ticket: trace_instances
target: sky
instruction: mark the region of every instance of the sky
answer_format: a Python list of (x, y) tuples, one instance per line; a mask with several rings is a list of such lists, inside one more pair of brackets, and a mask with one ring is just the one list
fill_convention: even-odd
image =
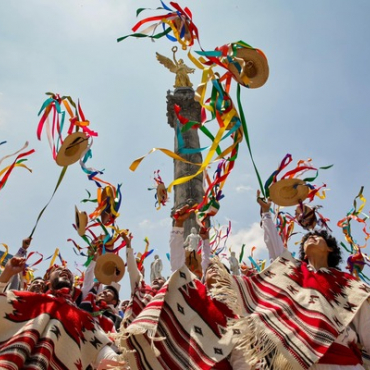
[[(46, 0), (0, 1), (0, 142), (7, 141), (0, 148), (0, 158), (20, 149), (27, 140), (30, 148), (36, 151), (27, 161), (32, 173), (18, 167), (14, 170), (4, 188), (0, 190), (0, 243), (6, 243), (14, 254), (34, 227), (37, 217), (52, 195), (61, 171), (53, 159), (45, 133), (37, 140), (38, 112), (49, 91), (79, 99), (91, 129), (99, 133), (92, 146), (93, 156), (87, 164), (91, 167), (104, 170), (103, 179), (113, 184), (122, 183), (122, 203), (116, 224), (131, 231), (134, 238), (131, 245), (138, 252), (144, 252), (146, 236), (151, 246), (164, 262), (163, 275), (169, 275), (169, 264), (166, 257), (171, 226), (170, 211), (173, 204), (172, 193), (166, 206), (156, 211), (154, 192), (147, 189), (154, 186), (153, 173), (158, 170), (166, 186), (173, 180), (173, 161), (158, 151), (147, 157), (135, 172), (128, 170), (131, 162), (155, 147), (173, 149), (174, 132), (166, 122), (166, 93), (173, 88), (175, 76), (157, 62), (155, 52), (171, 57), (174, 44), (165, 38), (153, 42), (147, 38), (129, 38), (117, 44), (117, 38), (131, 33), (131, 29), (138, 20), (164, 12), (154, 10), (161, 5), (159, 1), (105, 0), (65, 0), (61, 2)], [(369, 162), (367, 152), (369, 135), (370, 97), (370, 46), (368, 42), (370, 3), (366, 0), (358, 0), (354, 3), (342, 0), (316, 0), (303, 2), (294, 0), (228, 1), (199, 0), (195, 1), (179, 1), (180, 6), (190, 8), (203, 50), (212, 50), (218, 46), (241, 40), (263, 51), (268, 59), (270, 73), (267, 83), (259, 89), (242, 88), (241, 96), (254, 158), (262, 180), (266, 181), (287, 153), (292, 155), (294, 164), (301, 159), (312, 158), (312, 164), (318, 167), (334, 164), (330, 170), (320, 171), (316, 185), (327, 184), (326, 200), (315, 199), (312, 205), (322, 205), (322, 214), (330, 220), (329, 224), (339, 242), (344, 240), (341, 229), (335, 225), (351, 208), (362, 185), (365, 198), (369, 196)], [(72, 270), (85, 263), (85, 258), (74, 254), (70, 238), (83, 246), (83, 242), (73, 227), (75, 205), (89, 213), (94, 207), (80, 202), (89, 192), (96, 194), (96, 188), (77, 163), (69, 167), (63, 180), (37, 226), (30, 249), (49, 257), (58, 247)], [(226, 247), (238, 252), (243, 243), (247, 252), (256, 245), (255, 258), (265, 258), (266, 252), (259, 223), (259, 208), (255, 200), (258, 183), (245, 142), (243, 142), (233, 171), (226, 182), (220, 210), (213, 220), (214, 225), (232, 225)], [(364, 244), (364, 234), (355, 222), (352, 232), (359, 244)], [(127, 274), (121, 282), (121, 299), (129, 296)], [(198, 69), (190, 78), (195, 87), (201, 82), (201, 73)], [(48, 267), (49, 261), (44, 261), (36, 266), (41, 274)], [(192, 68), (191, 62), (180, 48), (178, 55)], [(152, 8), (140, 14), (136, 19), (136, 8)], [(292, 239), (289, 249), (296, 252), (297, 246)], [(154, 254), (145, 261), (147, 272)], [(207, 139), (201, 136), (201, 146), (209, 145)], [(14, 157), (3, 162), (0, 169), (11, 163)], [(191, 51), (201, 50), (196, 42)], [(369, 206), (365, 204), (364, 213), (369, 215)], [(298, 240), (303, 230), (296, 228)], [(286, 212), (294, 212), (293, 207), (287, 207)]]

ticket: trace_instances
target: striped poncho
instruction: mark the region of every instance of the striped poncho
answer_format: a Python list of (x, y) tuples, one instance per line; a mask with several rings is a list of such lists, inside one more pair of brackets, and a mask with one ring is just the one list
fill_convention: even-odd
[[(206, 288), (184, 265), (182, 268), (173, 273), (169, 280), (155, 296), (150, 301), (143, 310), (120, 335), (118, 342), (119, 346), (126, 352), (126, 358), (129, 362), (130, 368), (143, 370), (148, 369), (192, 369), (196, 370), (219, 369), (231, 369), (228, 358), (242, 332), (234, 325), (238, 316), (221, 300), (225, 300), (227, 287), (219, 289), (220, 294), (217, 300), (210, 296)], [(236, 302), (236, 295), (233, 301)]]
[(70, 299), (70, 295), (61, 293), (57, 297), (47, 294), (40, 294), (23, 291), (8, 291), (0, 294), (0, 369), (37, 369), (74, 370), (86, 369), (96, 358), (100, 350), (111, 341), (94, 321), (90, 314), (77, 308)]
[(370, 287), (364, 283), (358, 281), (352, 276), (333, 268), (320, 269), (317, 273), (310, 269), (306, 263), (295, 259), (288, 250), (281, 255), (270, 266), (260, 273), (252, 277), (234, 277), (235, 289), (238, 293), (240, 303), (243, 309), (245, 333), (244, 338), (244, 347), (246, 355), (251, 365), (261, 369), (307, 369), (318, 361), (328, 350), (331, 345), (342, 331), (348, 326), (361, 306), (370, 295)]

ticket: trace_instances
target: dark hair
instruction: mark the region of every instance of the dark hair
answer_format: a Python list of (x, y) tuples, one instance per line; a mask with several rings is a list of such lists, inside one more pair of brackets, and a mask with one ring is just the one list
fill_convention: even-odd
[(110, 285), (106, 285), (108, 286), (105, 286), (103, 290), (109, 290), (113, 292), (116, 302), (117, 303), (113, 306), (116, 307), (117, 307), (119, 303), (119, 293), (117, 289), (114, 286)]
[(303, 261), (307, 262), (307, 258), (305, 259), (304, 245), (307, 240), (310, 236), (315, 235), (322, 237), (325, 241), (329, 248), (333, 249), (328, 255), (328, 266), (330, 267), (337, 268), (342, 261), (341, 250), (338, 245), (337, 240), (325, 230), (317, 231), (319, 230), (315, 230), (309, 232), (305, 234), (301, 241), (299, 252), (299, 258)]
[(29, 286), (30, 287), (35, 281), (40, 280), (42, 280), (44, 284), (43, 283), (43, 287), (41, 291), (43, 293), (45, 293), (48, 289), (49, 288), (47, 284), (47, 280), (46, 282), (43, 277), (39, 276), (34, 278), (30, 281)]
[(224, 267), (228, 273), (229, 274), (231, 274), (230, 269), (223, 263), (222, 263)]
[(36, 280), (43, 280), (45, 282), (44, 278), (40, 276), (41, 277), (36, 277), (32, 279), (30, 283), (34, 282)]

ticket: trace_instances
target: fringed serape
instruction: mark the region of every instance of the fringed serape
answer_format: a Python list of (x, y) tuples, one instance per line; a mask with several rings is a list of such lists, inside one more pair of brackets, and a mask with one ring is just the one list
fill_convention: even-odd
[(122, 326), (126, 327), (137, 317), (153, 298), (153, 296), (158, 292), (145, 283), (142, 277), (131, 297), (128, 305), (126, 308), (124, 316)]
[(305, 262), (294, 259), (289, 251), (286, 251), (267, 268), (259, 274), (248, 278), (234, 276), (235, 286), (243, 309), (244, 325), (247, 329), (244, 336), (243, 345), (246, 355), (250, 360), (251, 365), (259, 369), (308, 369), (321, 358), (338, 336), (341, 331), (349, 325), (357, 311), (370, 295), (370, 287), (348, 274), (332, 268), (320, 270), (316, 272), (310, 270)]
[(237, 315), (221, 300), (228, 301), (231, 306), (236, 303), (236, 296), (230, 289), (230, 283), (221, 283), (215, 289), (213, 299), (209, 294), (205, 286), (185, 266), (173, 273), (169, 280), (147, 305), (135, 320), (119, 335), (118, 344), (125, 349), (131, 369), (149, 370), (166, 369), (170, 370), (179, 369), (201, 370), (214, 369), (232, 369), (227, 359), (241, 335), (241, 331), (237, 326)]
[(0, 369), (33, 369), (76, 370), (86, 369), (89, 364), (94, 361), (98, 353), (110, 340), (87, 312), (81, 310), (63, 296), (57, 297), (46, 294), (40, 294), (23, 291), (9, 291), (0, 294)]

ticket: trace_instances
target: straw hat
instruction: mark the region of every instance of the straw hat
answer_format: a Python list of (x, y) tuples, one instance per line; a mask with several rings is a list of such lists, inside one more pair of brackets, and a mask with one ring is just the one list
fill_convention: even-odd
[(100, 256), (99, 256), (96, 262), (94, 273), (98, 281), (106, 285), (110, 285), (114, 282), (118, 282), (124, 276), (125, 270), (125, 265), (123, 259), (119, 256), (113, 253), (106, 253)]
[[(233, 59), (237, 64), (229, 63), (228, 66), (229, 69), (233, 75), (237, 82), (245, 86), (246, 85), (250, 88), (257, 88), (263, 86), (267, 80), (269, 75), (269, 69), (267, 60), (263, 53), (258, 49), (245, 47), (237, 50), (236, 54)], [(248, 76), (249, 82), (247, 85), (243, 80), (243, 76)], [(239, 63), (241, 70), (240, 72), (237, 67)]]
[(75, 206), (75, 221), (77, 229), (79, 236), (83, 236), (85, 235), (85, 231), (88, 221), (88, 216), (86, 212), (82, 211), (82, 212), (78, 210), (77, 206)]
[(159, 204), (163, 204), (167, 201), (168, 197), (167, 190), (164, 184), (163, 183), (159, 183), (156, 190), (157, 198), (158, 205)]
[(312, 229), (316, 226), (317, 222), (316, 213), (316, 209), (315, 207), (311, 207), (305, 204), (300, 204), (302, 205), (297, 205), (295, 213), (297, 221), (301, 227), (302, 227), (307, 230), (311, 230)]
[(108, 224), (111, 220), (115, 218), (115, 216), (112, 212), (111, 207), (113, 206), (114, 209), (115, 199), (113, 190), (111, 186), (106, 186), (103, 190), (101, 196), (101, 202), (102, 202), (106, 201), (106, 205), (104, 210), (102, 211), (101, 216), (101, 220), (104, 225)]
[(63, 167), (68, 166), (78, 161), (87, 148), (88, 146), (88, 137), (85, 133), (81, 132), (76, 132), (67, 136), (64, 141), (57, 154), (56, 161), (58, 165)]
[(303, 201), (308, 196), (309, 190), (304, 181), (299, 179), (290, 178), (278, 181), (271, 185), (269, 189), (270, 193), (270, 197), (271, 201), (278, 205), (283, 206), (291, 206), (296, 205)]

